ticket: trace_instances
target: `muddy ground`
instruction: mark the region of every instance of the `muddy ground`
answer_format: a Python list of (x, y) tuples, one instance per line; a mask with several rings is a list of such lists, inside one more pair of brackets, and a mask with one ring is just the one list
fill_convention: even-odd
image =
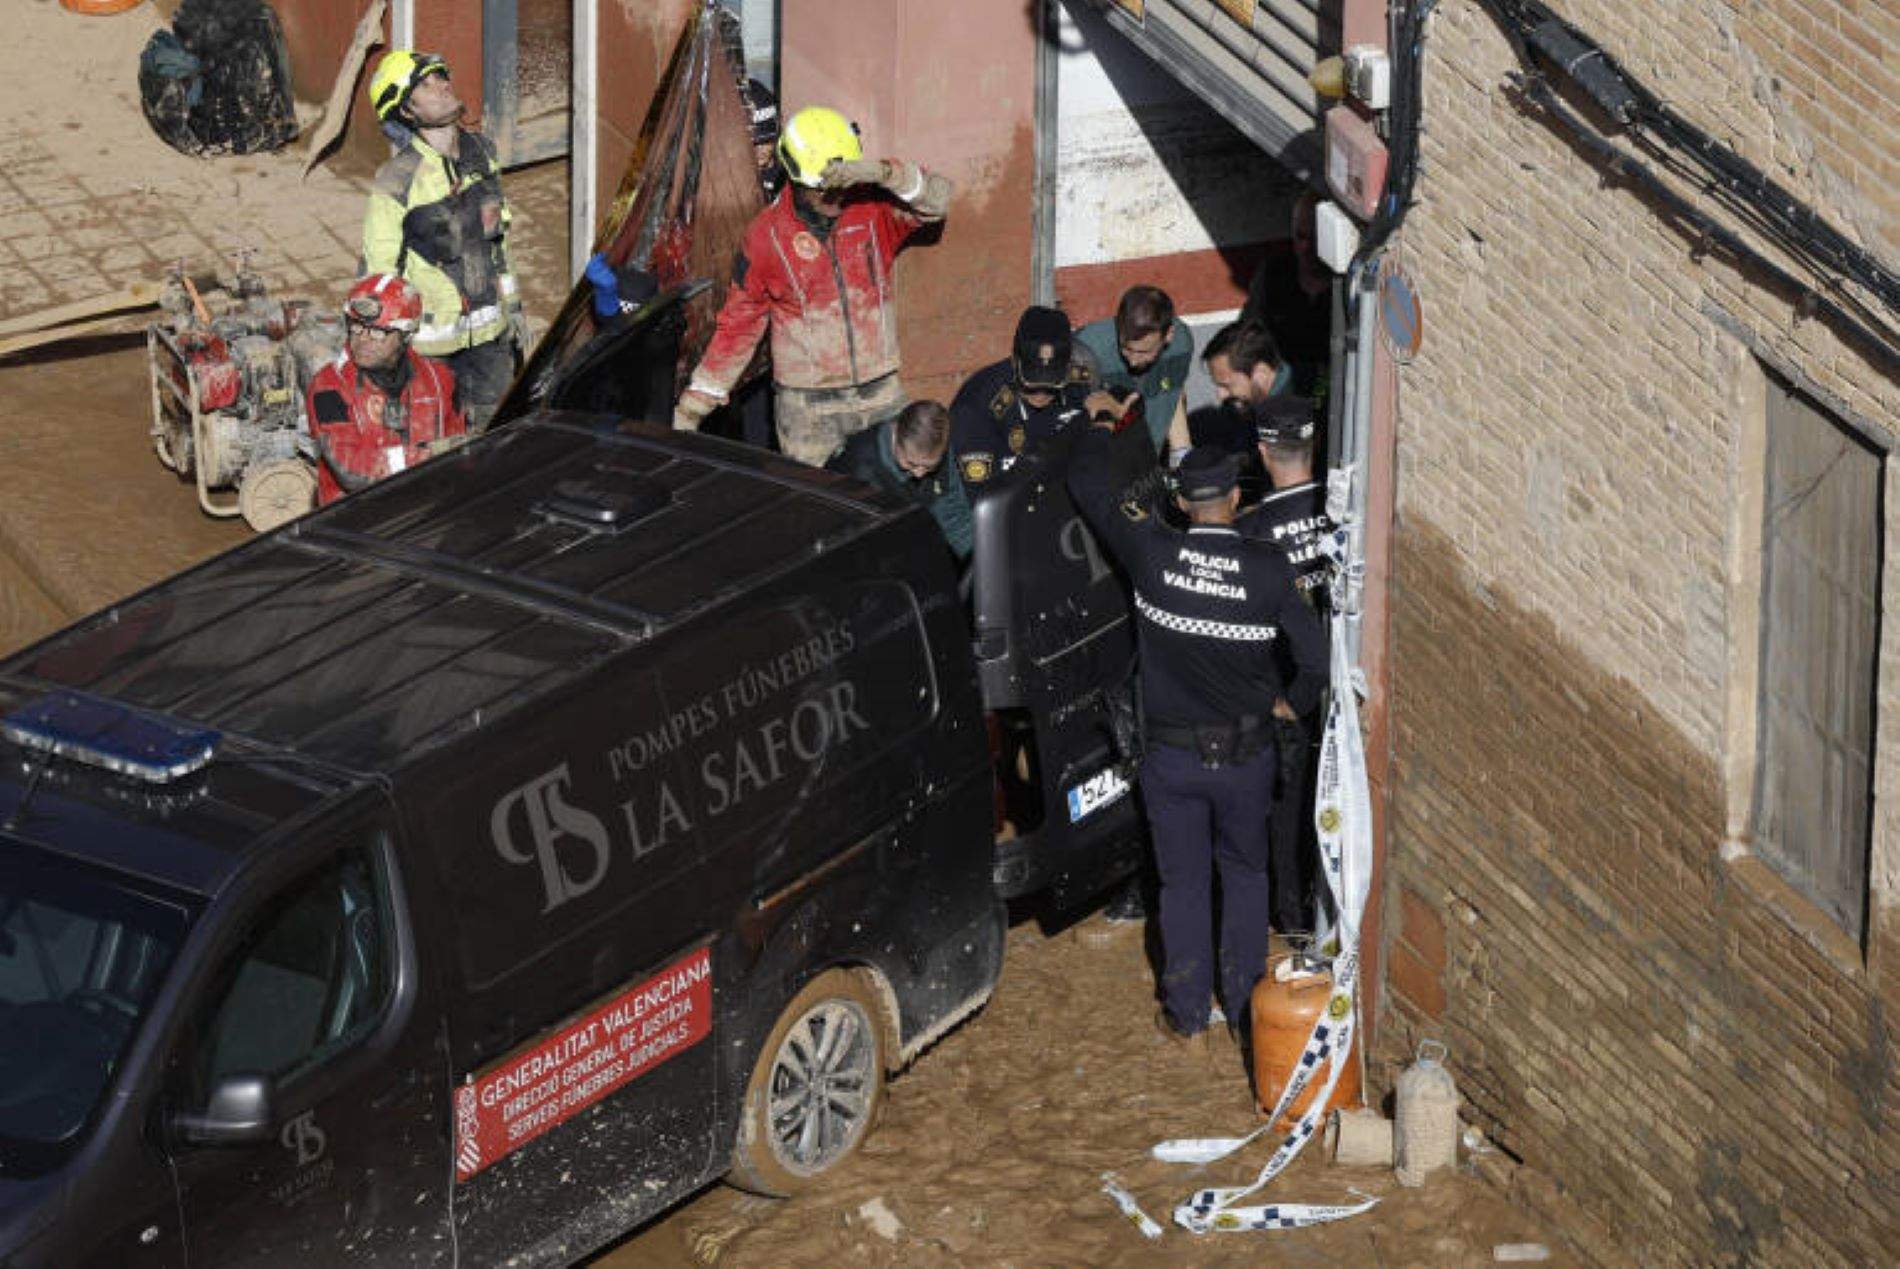
[[(1172, 1205), (1200, 1186), (1248, 1180), (1273, 1150), (1264, 1140), (1226, 1163), (1200, 1169), (1155, 1164), (1146, 1149), (1166, 1137), (1236, 1134), (1259, 1122), (1237, 1057), (1216, 1066), (1179, 1053), (1153, 1028), (1153, 981), (1139, 931), (1092, 918), (1052, 937), (1031, 921), (1012, 929), (1003, 978), (990, 1005), (891, 1083), (880, 1122), (858, 1155), (816, 1194), (782, 1203), (716, 1187), (596, 1261), (597, 1269), (701, 1265), (1088, 1265), (1319, 1263), (1356, 1266), (1467, 1265), (1491, 1262), (1494, 1245), (1543, 1239), (1534, 1222), (1473, 1174), (1441, 1174), (1420, 1190), (1399, 1188), (1389, 1171), (1325, 1164), (1318, 1144), (1263, 1193), (1263, 1201), (1350, 1202), (1355, 1189), (1383, 1200), (1372, 1212), (1329, 1227), (1197, 1237), (1171, 1227), (1160, 1241), (1148, 1242), (1099, 1193), (1101, 1173), (1114, 1171), (1164, 1226)], [(1577, 1264), (1553, 1244), (1551, 1264)]]

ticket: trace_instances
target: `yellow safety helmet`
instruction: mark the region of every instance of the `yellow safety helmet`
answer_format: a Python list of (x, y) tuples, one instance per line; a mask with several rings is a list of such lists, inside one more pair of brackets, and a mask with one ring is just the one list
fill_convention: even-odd
[(439, 55), (395, 48), (383, 56), (372, 76), (369, 87), (369, 97), (379, 119), (387, 121), (405, 105), (413, 89), (429, 74), (438, 73), (449, 76), (448, 64)]
[(797, 184), (811, 188), (819, 188), (823, 171), (833, 161), (856, 161), (864, 157), (857, 127), (836, 110), (826, 107), (806, 107), (793, 114), (782, 130), (777, 147), (779, 158), (788, 177)]

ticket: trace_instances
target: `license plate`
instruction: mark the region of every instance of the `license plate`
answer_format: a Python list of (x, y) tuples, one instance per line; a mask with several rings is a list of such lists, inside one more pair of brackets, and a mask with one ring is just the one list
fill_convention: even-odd
[(1113, 767), (1100, 772), (1081, 783), (1066, 790), (1070, 822), (1078, 822), (1094, 812), (1121, 799), (1128, 793), (1130, 785)]

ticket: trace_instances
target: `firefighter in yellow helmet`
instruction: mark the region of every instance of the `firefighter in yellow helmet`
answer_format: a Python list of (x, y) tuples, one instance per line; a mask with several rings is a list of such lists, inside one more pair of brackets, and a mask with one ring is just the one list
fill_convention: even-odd
[(907, 401), (900, 382), (892, 267), (897, 252), (920, 227), (943, 218), (953, 189), (946, 179), (903, 160), (865, 160), (857, 128), (834, 109), (807, 106), (784, 123), (777, 150), (789, 184), (749, 225), (717, 326), (676, 408), (675, 426), (692, 429), (730, 394), (769, 329), (776, 424), (782, 451), (808, 464), (822, 465), (855, 433), (895, 415)]
[(510, 214), (503, 196), (496, 151), (486, 137), (460, 124), (465, 111), (452, 85), (447, 64), (437, 55), (397, 48), (380, 59), (369, 84), (370, 101), (397, 149), (376, 174), (364, 223), (361, 271), (402, 276), (421, 292), (423, 312), (412, 344), (416, 352), (443, 360), (452, 368), (473, 427), (486, 427), (519, 366), (521, 307), (506, 248)]

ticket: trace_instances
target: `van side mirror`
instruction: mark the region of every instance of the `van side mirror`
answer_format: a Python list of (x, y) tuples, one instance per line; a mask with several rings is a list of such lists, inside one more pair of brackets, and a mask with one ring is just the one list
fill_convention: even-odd
[(172, 1116), (170, 1124), (181, 1140), (191, 1144), (216, 1146), (268, 1142), (273, 1138), (275, 1122), (273, 1082), (269, 1076), (255, 1073), (236, 1073), (224, 1077), (214, 1086), (201, 1113), (179, 1113)]

